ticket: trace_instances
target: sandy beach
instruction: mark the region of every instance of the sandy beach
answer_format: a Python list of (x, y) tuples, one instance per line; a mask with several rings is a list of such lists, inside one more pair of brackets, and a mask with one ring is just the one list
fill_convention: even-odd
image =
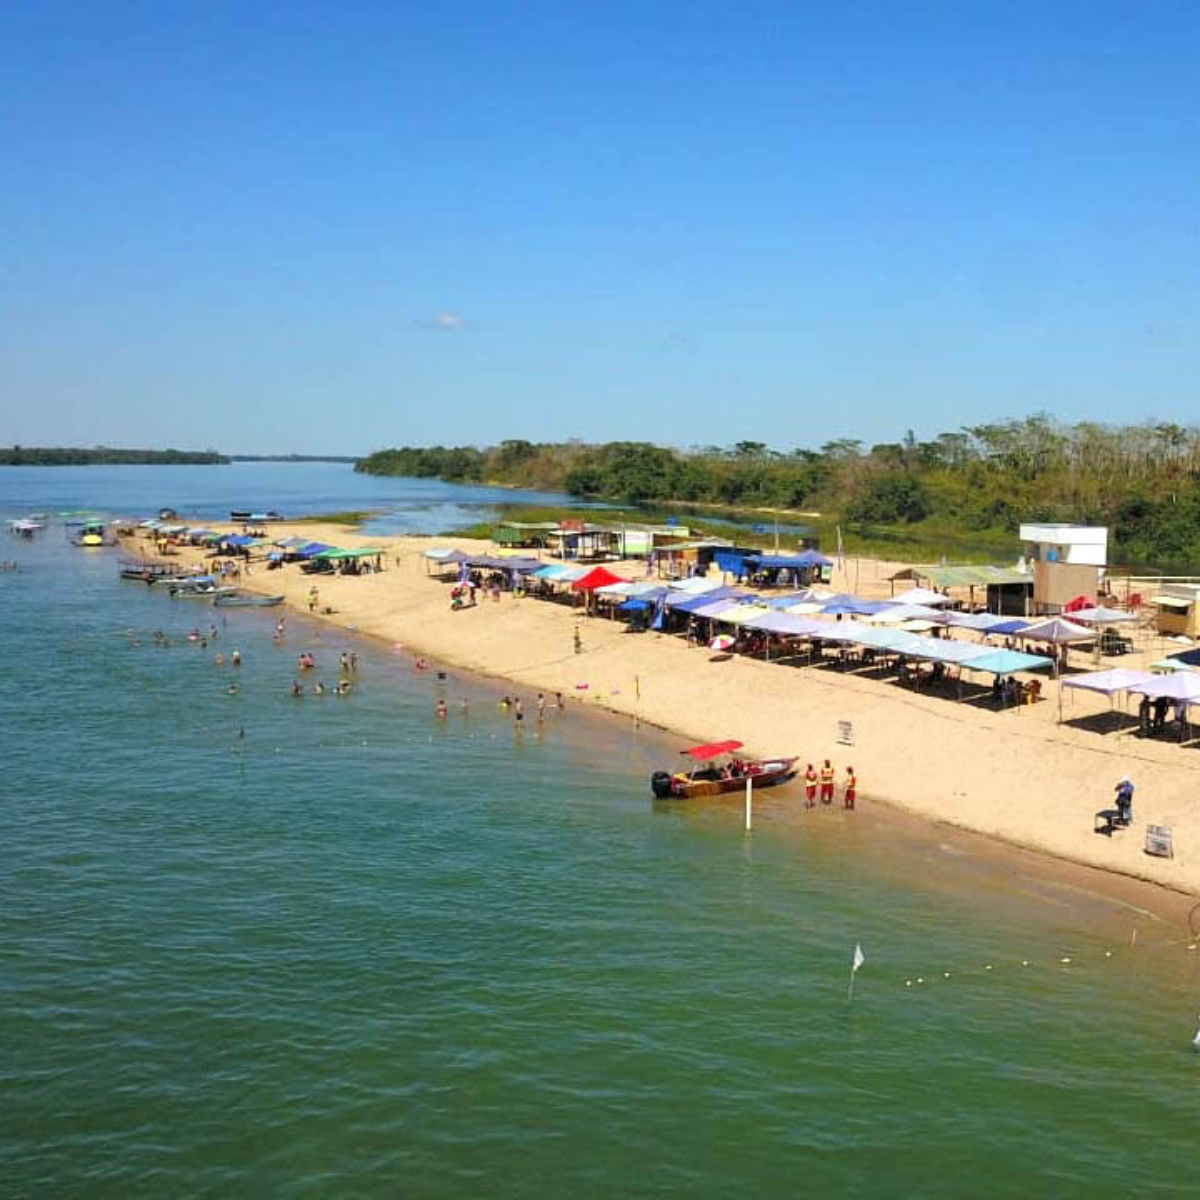
[[(670, 634), (628, 632), (623, 622), (583, 616), (567, 605), (509, 595), (452, 612), (448, 584), (430, 577), (421, 553), (437, 544), (488, 553), (490, 544), (462, 539), (368, 537), (341, 526), (273, 524), (272, 538), (300, 534), (346, 547), (385, 546), (386, 571), (366, 576), (305, 576), (296, 564), (270, 571), (257, 561), (241, 586), (266, 594), (283, 594), (289, 607), (306, 613), (313, 583), (319, 588), (318, 619), (388, 642), (409, 659), (418, 654), (515, 683), (531, 711), (537, 691), (648, 722), (679, 734), (681, 744), (718, 738), (739, 738), (753, 753), (801, 755), (801, 765), (830, 758), (839, 774), (851, 762), (859, 777), (860, 803), (875, 801), (1037, 851), (1195, 894), (1200, 892), (1200, 819), (1194, 799), (1200, 780), (1200, 757), (1193, 747), (1098, 730), (1110, 708), (1105, 698), (1070, 689), (1063, 696), (1063, 723), (1059, 724), (1059, 682), (1046, 682), (1043, 703), (1001, 710), (901, 687), (894, 679), (825, 666), (793, 667), (740, 657), (721, 659)], [(1111, 806), (1115, 781), (1126, 773), (1137, 784), (1133, 827), (1108, 838), (1093, 832), (1093, 814)], [(865, 595), (888, 596), (887, 576), (904, 564), (851, 559), (831, 586)], [(1175, 858), (1163, 859), (1145, 855), (1142, 836), (1147, 822), (1173, 827)], [(1136, 667), (1178, 647), (1160, 639), (1139, 637), (1138, 652), (1119, 665)], [(630, 577), (644, 578), (644, 564), (627, 562), (612, 568)], [(136, 537), (126, 541), (126, 551), (145, 556), (153, 546)], [(839, 721), (853, 722), (853, 746), (839, 744)], [(795, 783), (782, 791), (803, 811), (802, 791)], [(176, 562), (202, 562), (201, 551), (184, 549)], [(574, 653), (575, 628), (581, 632), (582, 653)]]

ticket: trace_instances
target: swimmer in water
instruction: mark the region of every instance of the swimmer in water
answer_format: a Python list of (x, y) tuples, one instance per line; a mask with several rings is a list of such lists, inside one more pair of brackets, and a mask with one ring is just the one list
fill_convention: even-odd
[(239, 693), (239, 685), (232, 683), (227, 687), (226, 692), (229, 695), (234, 695)]
[(242, 658), (240, 650), (236, 649), (232, 652), (231, 659), (232, 665), (236, 667), (240, 667), (242, 663)]
[(426, 660), (422, 657), (418, 657), (414, 663), (414, 669), (418, 671), (424, 671), (427, 667)]
[(223, 667), (225, 664), (225, 658), (223, 654), (218, 653), (215, 657), (214, 662), (217, 667)]
[(322, 681), (318, 681), (314, 686), (314, 694), (320, 696), (325, 695), (325, 686)]
[(292, 687), (292, 696), (298, 698), (303, 695), (303, 690), (298, 680), (294, 680)]
[(443, 700), (439, 700), (435, 707), (435, 715), (438, 720), (445, 720), (447, 717), (447, 706)]

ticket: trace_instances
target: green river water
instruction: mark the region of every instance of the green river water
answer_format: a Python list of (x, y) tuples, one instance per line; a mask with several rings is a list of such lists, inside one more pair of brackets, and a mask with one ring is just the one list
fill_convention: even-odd
[[(272, 642), (272, 613), (215, 610), (117, 580), (115, 556), (72, 549), (57, 529), (6, 549), (23, 570), (0, 576), (3, 939), (0, 943), (0, 1196), (538, 1196), (1193, 1196), (1200, 1059), (1191, 1048), (1200, 992), (1185, 925), (1157, 920), (1090, 887), (964, 837), (862, 810), (802, 815), (790, 789), (762, 796), (753, 835), (744, 834), (737, 800), (655, 805), (646, 778), (679, 748), (670, 737), (572, 707), (517, 735), (488, 681), (412, 673), (409, 658), (292, 617), (284, 644)], [(312, 649), (327, 683), (343, 648), (360, 654), (359, 687), (351, 697), (293, 700), (287, 690), (299, 650)], [(245, 658), (236, 697), (212, 655), (238, 646)], [(183, 634), (217, 620), (218, 643), (203, 651)], [(846, 991), (854, 944), (867, 955), (851, 1002)], [(444, 725), (431, 716), (439, 694), (452, 706)]]

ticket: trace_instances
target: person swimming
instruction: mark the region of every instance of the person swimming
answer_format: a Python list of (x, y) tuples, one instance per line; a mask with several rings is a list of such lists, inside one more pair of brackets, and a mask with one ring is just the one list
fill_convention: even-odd
[(314, 694), (320, 696), (325, 694), (325, 686), (322, 681), (318, 680), (314, 687)]
[(444, 700), (439, 700), (435, 706), (435, 715), (438, 720), (445, 720), (447, 717), (447, 706)]
[(293, 697), (300, 698), (303, 694), (303, 689), (298, 680), (293, 680), (292, 693)]

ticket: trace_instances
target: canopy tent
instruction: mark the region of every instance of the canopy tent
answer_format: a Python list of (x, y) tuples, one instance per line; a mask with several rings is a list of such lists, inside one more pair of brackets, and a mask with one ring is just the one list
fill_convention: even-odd
[(1200, 675), (1192, 672), (1182, 672), (1165, 676), (1152, 676), (1143, 682), (1132, 685), (1127, 689), (1131, 692), (1156, 698), (1160, 697), (1191, 702), (1200, 701)]
[(1015, 632), (1015, 636), (1024, 639), (1037, 640), (1057, 644), (1062, 644), (1077, 641), (1094, 640), (1095, 632), (1059, 616), (1047, 620), (1028, 625), (1024, 628)]
[(829, 628), (827, 623), (795, 615), (767, 610), (765, 613), (755, 615), (744, 623), (746, 628), (784, 636), (811, 636), (822, 633)]
[(1138, 618), (1136, 614), (1101, 606), (1076, 610), (1071, 613), (1071, 619), (1076, 622), (1099, 625), (1136, 622)]
[(745, 598), (747, 594), (738, 589), (730, 587), (722, 587), (707, 593), (696, 595), (678, 595), (670, 591), (665, 598), (665, 606), (673, 611), (696, 614), (699, 610), (719, 601), (735, 601), (740, 598)]
[(595, 591), (597, 588), (624, 581), (621, 576), (617, 575), (603, 566), (597, 566), (588, 571), (581, 577), (573, 581), (571, 585), (574, 590), (583, 591)]
[(940, 619), (945, 625), (970, 629), (981, 632), (987, 632), (998, 626), (1009, 624), (1012, 618), (1001, 617), (988, 613), (974, 613), (944, 612)]
[(735, 740), (701, 745), (686, 749), (680, 752), (699, 761), (706, 761), (743, 748), (743, 743)]
[(299, 548), (296, 553), (301, 557), (310, 559), (321, 553), (334, 547), (324, 543), (316, 542), (310, 542)]
[(1019, 672), (1053, 667), (1053, 660), (1048, 657), (1007, 650), (997, 650), (963, 662), (963, 667), (973, 671), (981, 671), (999, 675), (1007, 675)]
[(623, 612), (644, 611), (650, 610), (653, 606), (647, 601), (637, 598), (628, 598), (617, 606), (618, 610)]
[(383, 548), (377, 547), (365, 547), (361, 548), (334, 548), (322, 552), (314, 556), (319, 559), (328, 560), (341, 560), (360, 559), (380, 556), (385, 552)]
[(941, 621), (942, 614), (937, 610), (928, 606), (904, 603), (886, 605), (876, 612), (868, 615), (865, 620), (873, 624), (899, 624), (910, 620)]
[(933, 606), (943, 606), (951, 603), (950, 598), (932, 590), (921, 587), (914, 587), (892, 598), (895, 603), (902, 604)]
[(735, 604), (721, 613), (716, 619), (726, 623), (740, 626), (758, 617), (770, 614), (771, 610), (760, 604)]
[(1195, 671), (1197, 668), (1178, 660), (1168, 658), (1156, 661), (1149, 664), (1151, 671), (1158, 672)]
[(679, 581), (672, 585), (673, 589), (687, 594), (696, 595), (715, 591), (725, 586), (719, 579), (702, 576), (695, 576)]
[(1178, 663), (1180, 666), (1190, 668), (1200, 667), (1200, 648), (1195, 648), (1171, 654), (1167, 656), (1169, 660)]
[(984, 631), (988, 635), (996, 635), (1000, 636), (1016, 634), (1027, 627), (1031, 622), (1021, 619), (1009, 619), (994, 624)]
[(575, 567), (557, 563), (543, 565), (532, 573), (533, 577), (553, 582), (566, 583), (583, 577), (589, 570), (585, 567)]
[[(454, 548), (436, 548), (423, 552), (423, 557), (434, 561), (446, 563), (461, 563), (468, 560), (472, 557), (464, 551)], [(292, 545), (297, 539), (288, 538), (277, 544), (284, 545)]]
[(866, 600), (853, 596), (846, 596), (842, 595), (826, 602), (821, 607), (822, 612), (832, 615), (871, 615), (879, 612), (888, 607), (885, 602)]
[(1180, 610), (1186, 610), (1192, 606), (1194, 600), (1176, 596), (1157, 595), (1151, 597), (1149, 602), (1158, 606)]
[(1153, 681), (1156, 677), (1150, 673), (1124, 668), (1111, 669), (1062, 679), (1062, 687), (1092, 691), (1109, 696), (1117, 692), (1131, 689), (1141, 684)]
[[(308, 544), (309, 539), (299, 536), (295, 535), (276, 540), (274, 544), (279, 547), (287, 549), (297, 548)], [(424, 555), (430, 558), (437, 556), (438, 552), (430, 551)], [(445, 551), (446, 555), (453, 552)]]
[[(469, 568), (486, 569), (527, 574), (537, 572), (545, 566), (539, 559), (523, 557), (503, 557), (487, 555), (473, 555), (463, 560)], [(614, 581), (620, 577), (613, 576)]]
[(736, 607), (740, 601), (732, 598), (722, 598), (687, 610), (695, 617), (707, 619), (713, 619), (718, 617), (728, 609)]

